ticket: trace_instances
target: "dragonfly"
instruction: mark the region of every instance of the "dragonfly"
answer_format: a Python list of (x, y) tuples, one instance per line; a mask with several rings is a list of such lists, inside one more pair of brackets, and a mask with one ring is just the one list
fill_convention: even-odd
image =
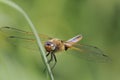
[[(54, 62), (54, 65), (51, 67), (54, 68), (57, 62), (56, 53), (63, 51), (67, 51), (71, 49), (71, 50), (75, 51), (73, 53), (79, 57), (85, 58), (85, 59), (89, 60), (105, 62), (110, 60), (110, 58), (106, 55), (105, 55), (103, 51), (97, 47), (89, 45), (78, 44), (78, 42), (82, 40), (83, 36), (81, 34), (77, 35), (76, 36), (71, 38), (67, 40), (63, 40), (56, 38), (50, 37), (46, 35), (42, 34), (39, 34), (40, 38), (42, 39), (44, 48), (46, 52), (46, 57), (50, 56), (50, 59), (48, 61), (49, 65), (54, 59), (55, 64)], [(7, 27), (2, 27), (1, 26), (0, 31), (6, 34), (8, 39), (13, 40), (22, 40), (23, 43), (24, 41), (26, 46), (27, 45), (26, 43), (30, 44), (32, 45), (36, 43), (32, 43), (36, 41), (34, 37), (32, 32), (27, 31), (19, 29), (12, 27), (5, 26)]]

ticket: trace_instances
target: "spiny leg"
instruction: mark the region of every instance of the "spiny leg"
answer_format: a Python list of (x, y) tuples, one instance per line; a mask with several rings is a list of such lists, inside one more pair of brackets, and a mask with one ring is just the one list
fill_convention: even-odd
[(51, 53), (51, 57), (50, 60), (48, 60), (49, 65), (52, 60), (53, 60), (53, 56), (51, 52), (50, 55)]
[(46, 57), (48, 57), (50, 53), (49, 51), (46, 55)]
[(57, 62), (57, 59), (54, 53), (52, 54), (55, 61), (54, 65), (50, 68), (53, 69), (55, 66)]
[[(54, 53), (55, 52), (51, 52), (51, 53), (47, 53), (46, 57), (47, 56), (49, 56), (49, 54), (51, 54), (51, 56), (50, 60), (48, 60), (49, 65), (50, 63), (54, 58), (55, 62), (54, 64), (51, 68), (51, 70), (54, 68), (57, 62), (57, 59)], [(44, 70), (45, 73), (46, 69), (46, 67)]]
[[(47, 58), (51, 53), (49, 51), (46, 55)], [(47, 62), (50, 63), (49, 61), (51, 60), (52, 62), (52, 57), (51, 55), (51, 59)], [(46, 66), (45, 69), (42, 71), (45, 72), (46, 70)]]

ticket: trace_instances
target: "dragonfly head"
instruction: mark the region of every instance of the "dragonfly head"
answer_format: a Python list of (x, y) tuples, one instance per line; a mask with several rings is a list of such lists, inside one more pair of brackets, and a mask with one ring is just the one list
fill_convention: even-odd
[(55, 50), (56, 46), (53, 42), (47, 41), (44, 46), (47, 52), (50, 52)]

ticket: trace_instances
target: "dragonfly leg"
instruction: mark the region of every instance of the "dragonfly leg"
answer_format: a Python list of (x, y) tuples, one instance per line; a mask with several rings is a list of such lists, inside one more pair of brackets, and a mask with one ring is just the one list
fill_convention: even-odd
[[(51, 52), (48, 52), (46, 55), (46, 57), (50, 55), (51, 53), (51, 57), (49, 61), (48, 59), (48, 63), (49, 65), (52, 60), (53, 60), (53, 56)], [(43, 71), (44, 73), (46, 71), (46, 67)]]
[(48, 63), (50, 63), (53, 59), (53, 54), (52, 56), (51, 52), (48, 52), (46, 55), (47, 58), (51, 53), (51, 57), (49, 61), (48, 59)]
[(50, 53), (49, 51), (46, 55), (46, 57), (48, 57)]
[(57, 59), (55, 54), (52, 54), (55, 61), (54, 65), (50, 68), (53, 69), (55, 66), (57, 62)]
[[(46, 56), (50, 56), (48, 55), (51, 54), (51, 56), (50, 60), (48, 60), (49, 65), (50, 63), (54, 58), (55, 63), (54, 64), (51, 68), (51, 70), (54, 68), (57, 62), (57, 59), (54, 53), (55, 52), (49, 52), (49, 54), (48, 52)], [(46, 69), (45, 67), (44, 72)]]
[(51, 54), (51, 57), (49, 61), (48, 59), (48, 63), (49, 63), (53, 60), (53, 56), (52, 53), (50, 53), (47, 55)]

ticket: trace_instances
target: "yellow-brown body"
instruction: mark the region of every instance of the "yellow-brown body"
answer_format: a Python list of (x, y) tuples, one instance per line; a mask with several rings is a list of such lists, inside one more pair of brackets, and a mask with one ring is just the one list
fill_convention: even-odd
[(82, 36), (80, 35), (78, 35), (74, 37), (67, 41), (63, 41), (59, 39), (55, 38), (51, 39), (46, 42), (44, 46), (47, 52), (50, 52), (48, 53), (52, 52), (57, 53), (55, 52), (66, 50), (71, 47), (76, 43), (82, 39)]

